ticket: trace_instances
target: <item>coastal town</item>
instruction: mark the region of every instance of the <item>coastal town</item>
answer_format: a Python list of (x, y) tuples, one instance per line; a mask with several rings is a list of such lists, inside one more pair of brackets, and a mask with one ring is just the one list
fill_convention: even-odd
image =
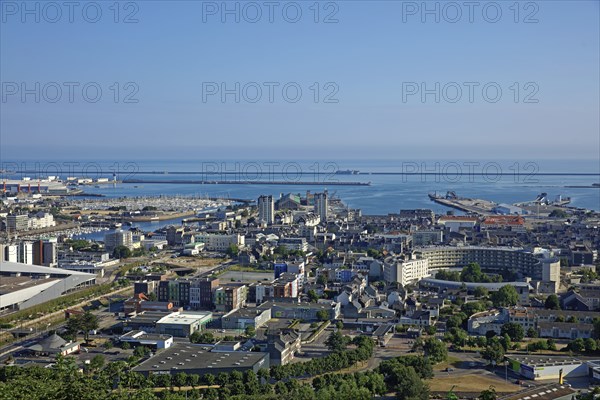
[(600, 400), (600, 0), (420, 1), (345, 0), (276, 1), (149, 0), (76, 1), (0, 0), (0, 400)]
[[(43, 186), (7, 188), (2, 192), (0, 262), (0, 363), (14, 368), (47, 367), (66, 362), (85, 373), (117, 378), (117, 387), (128, 389), (150, 387), (158, 391), (176, 387), (197, 398), (218, 398), (274, 390), (278, 393), (296, 393), (302, 386), (314, 391), (339, 390), (369, 398), (396, 393), (397, 398), (479, 398), (490, 395), (508, 399), (543, 397), (548, 391), (569, 398), (600, 382), (600, 281), (597, 273), (600, 242), (600, 212), (570, 206), (567, 198), (552, 199), (544, 193), (528, 204), (508, 204), (460, 197), (453, 192), (428, 197), (448, 208), (442, 215), (430, 209), (402, 209), (386, 215), (365, 215), (328, 191), (263, 195), (255, 199), (212, 198), (199, 196), (112, 197), (68, 196), (57, 180)], [(142, 221), (158, 223), (156, 230), (135, 226)]]

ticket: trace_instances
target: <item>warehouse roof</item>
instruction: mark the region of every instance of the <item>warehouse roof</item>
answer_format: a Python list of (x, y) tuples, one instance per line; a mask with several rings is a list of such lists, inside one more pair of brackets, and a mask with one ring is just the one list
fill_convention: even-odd
[(136, 372), (167, 370), (177, 370), (214, 368), (216, 369), (250, 367), (262, 360), (268, 354), (260, 352), (243, 352), (239, 351), (225, 352), (211, 352), (211, 347), (199, 345), (176, 343), (170, 348), (156, 355), (134, 368)]

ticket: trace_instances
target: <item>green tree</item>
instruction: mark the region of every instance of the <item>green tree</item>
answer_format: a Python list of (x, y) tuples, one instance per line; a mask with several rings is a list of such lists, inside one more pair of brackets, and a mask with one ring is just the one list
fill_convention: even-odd
[(558, 209), (554, 209), (549, 215), (549, 217), (554, 218), (560, 218), (560, 219), (569, 217), (568, 216), (568, 215), (564, 210)]
[(537, 338), (538, 337), (538, 333), (536, 329), (532, 327), (529, 327), (527, 331), (527, 337), (533, 338)]
[(460, 278), (462, 282), (482, 282), (484, 275), (479, 264), (477, 263), (470, 263), (462, 269), (461, 273)]
[(381, 252), (378, 250), (372, 248), (368, 248), (370, 249), (367, 249), (367, 254), (368, 256), (376, 259), (381, 257)]
[(537, 341), (528, 343), (526, 348), (529, 351), (548, 350), (548, 341), (546, 340), (541, 340)]
[(325, 321), (329, 319), (329, 312), (326, 310), (319, 310), (316, 314), (317, 319), (321, 321)]
[(393, 389), (396, 391), (396, 398), (400, 400), (427, 400), (429, 397), (429, 387), (424, 383), (416, 372), (413, 367), (407, 367), (400, 365), (397, 369), (396, 373), (402, 377), (398, 382)]
[(230, 257), (236, 257), (239, 253), (239, 248), (237, 245), (233, 244), (231, 244), (226, 251), (226, 254)]
[(446, 328), (449, 329), (455, 327), (459, 328), (463, 326), (464, 319), (459, 315), (454, 315), (450, 317), (449, 317), (446, 322)]
[(337, 352), (341, 352), (345, 350), (350, 341), (350, 339), (341, 334), (342, 333), (338, 331), (334, 331), (336, 332), (331, 333), (327, 340), (326, 339), (325, 343), (330, 351)]
[(580, 338), (573, 340), (568, 346), (568, 349), (572, 351), (580, 353), (585, 351), (586, 348), (584, 339)]
[(235, 382), (243, 382), (244, 377), (242, 372), (237, 370), (234, 370), (229, 374), (230, 378), (230, 383)]
[(479, 286), (474, 289), (474, 295), (476, 298), (480, 298), (487, 297), (489, 294), (489, 292), (487, 288), (480, 286)]
[(485, 359), (492, 363), (500, 364), (504, 360), (505, 350), (498, 339), (494, 339), (486, 347), (482, 352), (481, 350), (481, 356)]
[(136, 346), (134, 350), (134, 356), (139, 357), (145, 357), (150, 351), (150, 349), (144, 346)]
[(98, 329), (99, 325), (98, 319), (96, 315), (92, 314), (90, 311), (86, 311), (84, 314), (74, 315), (70, 317), (67, 321), (66, 329), (69, 334), (76, 336), (82, 330), (85, 342), (89, 341), (89, 337), (90, 331)]
[(251, 338), (255, 336), (256, 335), (256, 331), (254, 326), (250, 325), (248, 325), (245, 329), (245, 334), (246, 336)]
[(555, 294), (551, 294), (546, 298), (545, 303), (545, 307), (546, 309), (559, 310), (560, 308), (560, 304), (558, 296)]
[(501, 287), (498, 291), (493, 293), (491, 297), (494, 307), (504, 307), (513, 306), (517, 304), (519, 299), (519, 296), (514, 286), (510, 285), (506, 285)]
[(584, 341), (585, 351), (588, 352), (593, 352), (597, 350), (597, 345), (596, 341), (592, 338), (586, 338)]
[(258, 371), (257, 375), (260, 381), (265, 383), (269, 381), (270, 375), (269, 370), (266, 368), (262, 368)]
[(504, 324), (501, 329), (501, 334), (504, 335), (508, 335), (512, 341), (521, 341), (524, 337), (524, 332), (523, 328), (520, 324), (516, 323), (509, 323), (511, 322)]
[(325, 286), (326, 285), (328, 281), (326, 276), (322, 274), (317, 277), (317, 284)]
[(314, 289), (310, 289), (307, 294), (311, 302), (315, 303), (318, 301), (319, 297), (315, 290)]
[(600, 318), (596, 317), (598, 318), (594, 318), (593, 323), (593, 330), (592, 332), (593, 338), (598, 339), (600, 339)]
[(510, 336), (507, 334), (503, 334), (499, 339), (500, 343), (506, 352), (507, 351), (511, 348), (512, 344), (512, 342)]
[(199, 385), (200, 381), (200, 376), (197, 374), (189, 374), (188, 376), (188, 380), (187, 384), (193, 388), (194, 388)]
[(423, 347), (424, 353), (426, 357), (430, 359), (434, 363), (439, 363), (447, 360), (448, 355), (448, 351), (446, 346), (441, 340), (434, 338), (427, 338), (424, 342)]
[(102, 355), (98, 354), (99, 355), (95, 355), (90, 361), (90, 365), (89, 363), (90, 370), (94, 371), (98, 371), (104, 367), (105, 363), (105, 359)]
[(217, 384), (221, 386), (225, 386), (226, 385), (229, 383), (229, 374), (228, 374), (224, 372), (221, 372), (217, 375), (216, 380)]
[(130, 249), (125, 246), (121, 245), (116, 247), (115, 248), (112, 254), (114, 258), (123, 259), (129, 258), (132, 254)]
[(191, 334), (190, 337), (190, 342), (193, 343), (201, 343), (210, 344), (215, 342), (216, 340), (214, 336), (211, 332), (203, 332), (197, 331)]
[(461, 307), (461, 314), (464, 315), (463, 319), (465, 323), (469, 317), (474, 314), (477, 313), (487, 310), (488, 308), (485, 302), (481, 301), (474, 301), (476, 302), (472, 302), (464, 303)]
[(177, 372), (173, 377), (173, 384), (178, 387), (186, 386), (188, 379), (187, 373), (183, 372)]
[(429, 335), (435, 335), (437, 331), (437, 329), (435, 325), (430, 325), (425, 328), (426, 333)]
[(494, 386), (490, 384), (489, 388), (481, 392), (479, 397), (477, 398), (480, 400), (496, 400), (497, 398), (497, 394)]

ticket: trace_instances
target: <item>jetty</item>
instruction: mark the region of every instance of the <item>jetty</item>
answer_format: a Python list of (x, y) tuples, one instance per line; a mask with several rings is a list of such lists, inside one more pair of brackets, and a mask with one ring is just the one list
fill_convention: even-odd
[(465, 212), (482, 215), (494, 214), (493, 210), (498, 204), (489, 200), (465, 198), (457, 196), (455, 192), (450, 191), (444, 196), (429, 193), (429, 198), (436, 203)]
[(251, 180), (151, 180), (129, 179), (122, 182), (126, 184), (186, 184), (209, 185), (217, 185), (221, 184), (228, 185), (285, 185), (308, 186), (370, 186), (372, 182), (357, 182), (329, 181), (291, 181)]

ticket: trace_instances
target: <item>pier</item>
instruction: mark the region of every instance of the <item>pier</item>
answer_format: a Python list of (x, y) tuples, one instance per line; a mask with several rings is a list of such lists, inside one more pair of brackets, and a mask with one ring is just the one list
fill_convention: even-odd
[(475, 199), (455, 197), (448, 196), (444, 197), (430, 194), (429, 198), (436, 203), (441, 205), (459, 210), (465, 212), (474, 214), (485, 215), (493, 214), (493, 210), (497, 205), (496, 203), (482, 199)]
[(128, 184), (187, 184), (210, 185), (226, 184), (253, 185), (286, 185), (309, 186), (370, 186), (372, 182), (353, 182), (331, 181), (318, 182), (306, 181), (277, 181), (231, 180), (152, 180), (145, 180), (132, 179), (128, 180), (123, 180), (123, 183)]

